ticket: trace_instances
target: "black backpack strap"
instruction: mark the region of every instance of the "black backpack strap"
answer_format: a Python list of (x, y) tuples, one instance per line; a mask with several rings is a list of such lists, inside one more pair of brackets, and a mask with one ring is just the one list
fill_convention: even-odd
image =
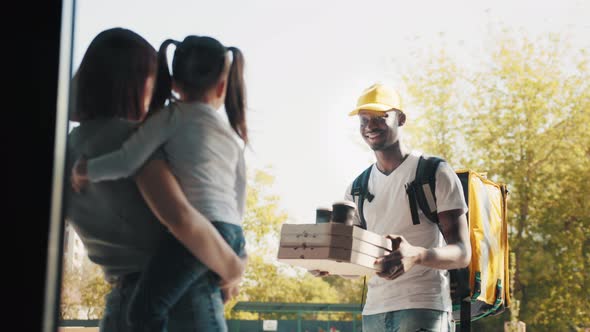
[(351, 192), (352, 198), (357, 197), (357, 206), (358, 212), (360, 219), (361, 224), (361, 228), (367, 229), (366, 221), (364, 217), (363, 206), (365, 198), (370, 202), (373, 200), (374, 196), (368, 190), (368, 183), (371, 171), (373, 166), (371, 165), (353, 181)]
[(471, 330), (471, 303), (470, 299), (462, 299), (460, 306), (460, 332), (470, 332)]
[(411, 215), (413, 224), (416, 225), (420, 223), (418, 214), (417, 199), (416, 187), (413, 182), (406, 185), (406, 194), (407, 192), (409, 202)]
[(417, 208), (419, 207), (427, 218), (434, 223), (438, 223), (438, 217), (437, 212), (435, 191), (436, 185), (436, 171), (440, 163), (444, 161), (443, 159), (433, 156), (420, 156), (419, 159), (414, 181), (406, 185), (406, 191), (408, 195), (413, 224), (419, 224), (419, 221)]

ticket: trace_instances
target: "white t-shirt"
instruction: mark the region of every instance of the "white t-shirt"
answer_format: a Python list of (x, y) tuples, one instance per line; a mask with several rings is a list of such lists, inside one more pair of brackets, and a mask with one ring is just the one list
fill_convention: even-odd
[[(420, 221), (419, 225), (413, 225), (405, 185), (414, 180), (420, 153), (412, 152), (391, 174), (385, 175), (373, 164), (368, 185), (369, 192), (375, 196), (371, 202), (364, 200), (363, 210), (368, 230), (381, 235), (395, 234), (404, 236), (411, 245), (427, 248), (440, 247), (445, 245), (445, 241), (437, 226), (426, 218), (420, 209), (418, 209)], [(411, 270), (394, 280), (386, 280), (375, 275), (368, 281), (368, 293), (362, 315), (368, 315), (406, 309), (414, 309), (419, 308), (452, 312), (448, 271), (436, 269), (416, 264)], [(455, 172), (446, 162), (441, 162), (436, 173), (436, 187), (437, 211), (440, 212), (457, 209), (467, 210), (461, 183)], [(352, 183), (348, 186), (345, 196), (345, 200), (354, 201), (351, 192)], [(358, 214), (355, 223), (360, 225)]]

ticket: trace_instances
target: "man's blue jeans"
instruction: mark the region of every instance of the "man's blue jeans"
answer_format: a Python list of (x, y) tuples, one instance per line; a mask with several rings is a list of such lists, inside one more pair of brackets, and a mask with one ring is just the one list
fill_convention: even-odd
[(362, 320), (363, 332), (451, 332), (451, 317), (448, 312), (426, 309), (408, 309), (372, 315), (363, 315)]

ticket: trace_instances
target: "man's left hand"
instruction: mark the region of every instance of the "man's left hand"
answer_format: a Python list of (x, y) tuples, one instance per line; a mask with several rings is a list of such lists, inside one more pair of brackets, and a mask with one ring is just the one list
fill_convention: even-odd
[(391, 254), (377, 258), (375, 262), (376, 265), (381, 265), (382, 269), (377, 275), (385, 279), (392, 280), (397, 278), (412, 269), (412, 267), (420, 262), (427, 249), (411, 245), (403, 236), (391, 234), (385, 237), (392, 241), (392, 250)]

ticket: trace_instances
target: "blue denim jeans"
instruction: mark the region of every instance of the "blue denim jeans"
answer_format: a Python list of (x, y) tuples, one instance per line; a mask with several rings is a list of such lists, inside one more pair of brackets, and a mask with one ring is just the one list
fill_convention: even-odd
[(372, 315), (363, 315), (362, 320), (363, 332), (451, 332), (451, 317), (448, 312), (426, 309), (408, 309)]
[[(224, 306), (221, 291), (219, 287), (220, 278), (206, 266), (195, 258), (188, 250), (171, 235), (165, 239), (157, 253), (153, 256), (142, 273), (130, 301), (128, 315), (131, 331), (154, 332), (174, 331), (178, 329), (184, 331), (193, 331), (186, 328), (194, 328), (194, 331), (228, 331), (224, 315)], [(236, 225), (222, 222), (214, 222), (213, 224), (222, 236), (238, 255), (245, 256), (245, 241), (242, 228)], [(169, 320), (170, 315), (174, 315), (175, 320)]]
[[(217, 323), (220, 327), (224, 322), (223, 311), (219, 310), (211, 310), (202, 308), (216, 308), (223, 307), (223, 302), (220, 293), (206, 289), (203, 289), (203, 285), (195, 283), (189, 287), (185, 293), (169, 312), (167, 327), (167, 332), (194, 332), (216, 330), (210, 327)], [(121, 288), (113, 288), (111, 292), (106, 296), (106, 305), (104, 314), (99, 324), (99, 332), (127, 332), (132, 331), (132, 327), (129, 322), (127, 315), (131, 298), (136, 287), (136, 281)], [(208, 296), (203, 295), (208, 292)], [(222, 327), (217, 330), (223, 330)]]
[(135, 287), (135, 283), (133, 283), (121, 288), (113, 288), (110, 293), (107, 294), (105, 300), (105, 308), (103, 316), (99, 324), (99, 332), (120, 332), (129, 331), (130, 327), (127, 322), (127, 311), (129, 303), (129, 300)]

